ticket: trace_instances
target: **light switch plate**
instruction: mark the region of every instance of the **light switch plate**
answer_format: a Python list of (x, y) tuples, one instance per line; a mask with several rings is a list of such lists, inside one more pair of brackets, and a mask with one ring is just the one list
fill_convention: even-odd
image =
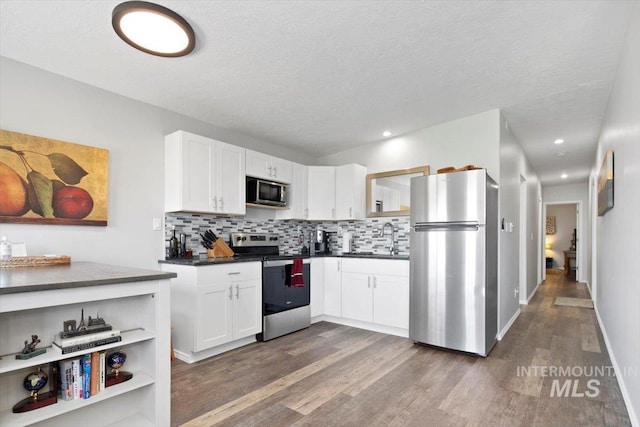
[(153, 231), (157, 231), (161, 230), (162, 222), (163, 221), (159, 218), (153, 218), (152, 227)]

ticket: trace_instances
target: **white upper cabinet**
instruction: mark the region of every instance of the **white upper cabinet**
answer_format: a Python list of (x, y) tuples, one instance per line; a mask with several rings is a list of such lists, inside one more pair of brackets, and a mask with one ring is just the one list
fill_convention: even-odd
[(288, 210), (280, 210), (276, 211), (276, 219), (293, 219), (304, 220), (308, 218), (308, 167), (297, 163), (292, 163), (292, 178), (291, 183), (287, 189), (287, 204), (289, 208)]
[(338, 167), (320, 166), (308, 166), (308, 220), (364, 220), (366, 216), (366, 168), (355, 163)]
[(366, 181), (367, 169), (360, 165), (354, 164), (342, 165), (336, 168), (336, 203), (335, 201), (336, 214), (334, 219), (341, 220), (364, 220), (366, 217)]
[(242, 215), (246, 213), (245, 202), (245, 149), (208, 138), (181, 131), (165, 136), (165, 211), (169, 212), (182, 211)]
[(311, 220), (332, 220), (336, 218), (336, 192), (336, 168), (327, 166), (308, 166), (308, 219)]
[(281, 182), (289, 185), (292, 181), (292, 162), (265, 154), (246, 149), (246, 175), (259, 178)]

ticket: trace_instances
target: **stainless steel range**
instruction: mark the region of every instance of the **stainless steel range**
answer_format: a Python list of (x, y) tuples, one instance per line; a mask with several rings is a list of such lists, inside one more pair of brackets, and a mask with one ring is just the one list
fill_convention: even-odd
[[(237, 257), (259, 257), (262, 261), (262, 290), (263, 332), (255, 337), (261, 341), (266, 341), (310, 326), (310, 259), (306, 256), (296, 256), (280, 255), (278, 244), (279, 239), (277, 235), (272, 233), (231, 233), (231, 245)], [(291, 281), (295, 259), (302, 259), (302, 269), (303, 285), (293, 286)]]

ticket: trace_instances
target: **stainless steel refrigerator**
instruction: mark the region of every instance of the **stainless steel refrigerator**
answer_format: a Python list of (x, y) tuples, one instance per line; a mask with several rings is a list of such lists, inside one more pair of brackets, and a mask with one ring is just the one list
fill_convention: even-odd
[(484, 169), (416, 177), (411, 180), (411, 202), (410, 309), (409, 337), (417, 342), (486, 356), (495, 344), (497, 332), (498, 187)]

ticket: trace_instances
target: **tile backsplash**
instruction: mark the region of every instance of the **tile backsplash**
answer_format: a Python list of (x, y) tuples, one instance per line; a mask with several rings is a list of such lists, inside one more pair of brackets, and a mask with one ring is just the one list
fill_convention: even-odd
[(371, 218), (364, 221), (338, 221), (316, 222), (289, 220), (262, 219), (242, 217), (220, 217), (204, 214), (180, 213), (165, 213), (165, 241), (172, 236), (174, 226), (177, 235), (183, 233), (187, 235), (187, 249), (193, 250), (194, 255), (206, 255), (206, 250), (200, 243), (201, 238), (199, 234), (209, 229), (228, 242), (232, 232), (264, 232), (277, 233), (279, 237), (280, 253), (288, 255), (299, 254), (304, 244), (309, 246), (312, 233), (317, 229), (322, 229), (331, 233), (331, 249), (334, 254), (340, 253), (342, 232), (353, 232), (353, 251), (358, 252), (370, 252), (382, 254), (388, 253), (391, 236), (388, 227), (385, 236), (378, 235), (384, 224), (388, 222), (394, 226), (395, 234), (395, 247), (399, 255), (409, 255), (409, 217), (377, 218)]

